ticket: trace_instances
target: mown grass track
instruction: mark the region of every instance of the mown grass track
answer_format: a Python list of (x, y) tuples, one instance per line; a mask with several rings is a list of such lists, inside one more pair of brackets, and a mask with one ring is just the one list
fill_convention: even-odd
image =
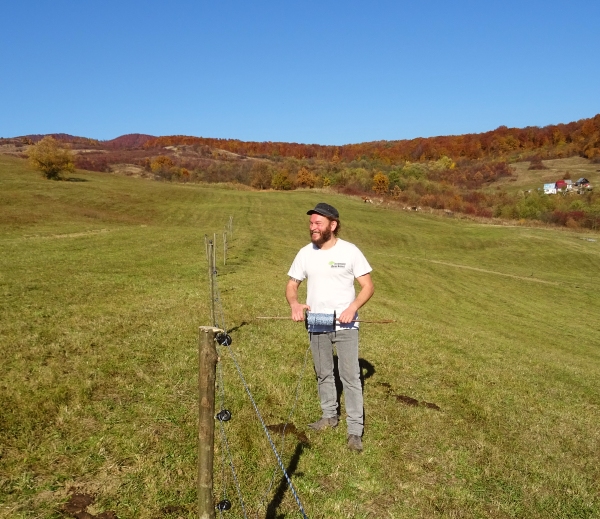
[[(90, 514), (112, 509), (122, 518), (195, 517), (196, 377), (197, 326), (208, 324), (208, 294), (203, 234), (221, 231), (233, 215), (234, 233), (227, 266), (219, 268), (219, 284), (236, 354), (267, 423), (278, 424), (288, 416), (307, 346), (302, 326), (289, 322), (257, 322), (257, 315), (288, 315), (283, 293), (288, 268), (298, 248), (307, 242), (306, 210), (325, 198), (342, 213), (343, 237), (358, 244), (373, 265), (376, 294), (363, 313), (364, 318), (397, 319), (393, 326), (364, 325), (360, 349), (365, 366), (365, 453), (355, 457), (346, 452), (344, 427), (319, 435), (308, 433), (310, 445), (302, 448), (294, 436), (286, 437), (286, 463), (295, 452), (294, 482), (310, 517), (598, 517), (600, 513), (598, 464), (600, 407), (600, 242), (597, 235), (521, 227), (495, 227), (371, 206), (340, 195), (307, 192), (261, 193), (213, 187), (166, 184), (78, 171), (81, 182), (46, 182), (19, 160), (0, 156), (0, 356), (0, 516), (9, 518), (62, 517), (60, 510), (72, 489), (96, 495)], [(226, 396), (234, 417), (227, 428), (247, 507), (253, 517), (276, 512), (277, 516), (297, 517), (297, 508), (288, 492), (275, 502), (271, 493), (259, 504), (276, 464), (227, 354), (223, 356)], [(312, 368), (308, 365), (293, 421), (300, 431), (319, 414)], [(406, 405), (397, 395), (435, 404), (442, 410)], [(221, 472), (216, 464), (216, 492), (221, 491)], [(238, 506), (228, 516), (242, 517)], [(229, 497), (237, 505), (232, 486)]]

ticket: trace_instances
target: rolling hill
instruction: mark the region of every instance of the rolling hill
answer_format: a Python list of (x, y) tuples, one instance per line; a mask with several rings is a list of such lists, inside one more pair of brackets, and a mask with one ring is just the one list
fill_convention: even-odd
[[(73, 148), (77, 168), (166, 181), (188, 183), (236, 183), (259, 189), (291, 190), (297, 188), (327, 188), (343, 193), (377, 199), (408, 208), (421, 208), (453, 215), (541, 222), (597, 230), (600, 226), (600, 196), (593, 189), (600, 179), (600, 114), (588, 119), (545, 127), (501, 128), (480, 134), (424, 138), (400, 141), (383, 141), (335, 146), (264, 142), (260, 143), (186, 136), (154, 136), (138, 134), (125, 135), (109, 141), (103, 141), (60, 134), (53, 135)], [(591, 188), (582, 193), (566, 192), (561, 197), (547, 198), (538, 192), (544, 183), (571, 177), (585, 176), (591, 183)], [(28, 147), (43, 136), (32, 135), (0, 140), (0, 151), (23, 157)]]
[[(596, 274), (600, 268), (600, 242), (595, 235), (561, 229), (486, 225), (362, 202), (355, 197), (324, 190), (267, 191), (236, 189), (232, 185), (153, 182), (96, 172), (77, 171), (78, 182), (48, 182), (19, 158), (0, 155), (0, 381), (0, 517), (73, 517), (73, 495), (90, 496), (89, 517), (196, 517), (197, 373), (197, 328), (210, 322), (205, 235), (220, 237), (232, 216), (233, 228), (226, 265), (218, 248), (218, 280), (226, 325), (233, 339), (232, 349), (279, 450), (309, 517), (591, 518), (600, 515), (597, 425), (600, 421), (600, 287)], [(363, 455), (349, 456), (343, 427), (318, 435), (305, 428), (320, 413), (304, 328), (290, 321), (257, 321), (259, 315), (287, 316), (289, 311), (283, 295), (287, 269), (299, 247), (308, 242), (306, 209), (325, 199), (341, 211), (344, 238), (359, 245), (374, 268), (375, 296), (364, 309), (363, 318), (395, 319), (392, 325), (364, 325), (360, 334), (366, 417)], [(286, 486), (227, 349), (221, 349), (223, 404), (234, 416), (226, 425), (227, 449), (216, 435), (215, 500), (226, 496), (233, 504), (229, 517), (297, 517), (298, 509)], [(243, 513), (228, 462), (232, 462), (246, 509)], [(292, 422), (283, 444), (280, 423)]]

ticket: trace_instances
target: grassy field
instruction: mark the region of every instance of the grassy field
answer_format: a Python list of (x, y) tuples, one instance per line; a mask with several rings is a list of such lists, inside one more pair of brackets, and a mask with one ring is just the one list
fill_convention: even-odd
[[(284, 423), (295, 404), (292, 421), (300, 434), (287, 434), (283, 457), (309, 518), (600, 518), (600, 279), (600, 235), (542, 228), (493, 226), (377, 207), (340, 195), (308, 192), (255, 192), (195, 185), (176, 185), (77, 171), (78, 182), (46, 182), (22, 160), (0, 156), (0, 356), (0, 518), (69, 518), (65, 506), (74, 492), (92, 496), (87, 512), (94, 517), (112, 511), (120, 518), (196, 517), (197, 328), (210, 322), (204, 234), (222, 231), (233, 215), (234, 231), (227, 265), (219, 268), (219, 286), (235, 354), (267, 425)], [(347, 452), (344, 426), (320, 434), (307, 431), (306, 424), (320, 416), (310, 358), (304, 369), (307, 341), (303, 326), (288, 321), (256, 321), (258, 315), (289, 315), (283, 292), (288, 268), (298, 249), (308, 241), (306, 210), (324, 199), (337, 206), (342, 216), (344, 238), (359, 245), (374, 268), (375, 295), (361, 316), (397, 320), (393, 325), (364, 325), (361, 334), (366, 418), (363, 454)], [(276, 462), (228, 354), (222, 351), (225, 404), (234, 418), (225, 426), (248, 517), (300, 517), (295, 501), (277, 476), (269, 492)], [(215, 491), (218, 500), (225, 493), (235, 506), (224, 517), (243, 517), (231, 475), (223, 477), (220, 444), (216, 442)]]

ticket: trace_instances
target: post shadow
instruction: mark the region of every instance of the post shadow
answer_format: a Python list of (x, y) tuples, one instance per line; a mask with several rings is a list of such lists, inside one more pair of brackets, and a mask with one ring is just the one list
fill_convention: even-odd
[(229, 333), (233, 332), (238, 330), (244, 326), (248, 325), (249, 323), (245, 321), (242, 321), (239, 325), (235, 327), (228, 330), (226, 331)]

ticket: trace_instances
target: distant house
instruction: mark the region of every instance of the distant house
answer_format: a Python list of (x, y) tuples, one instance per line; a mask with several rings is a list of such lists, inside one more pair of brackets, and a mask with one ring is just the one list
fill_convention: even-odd
[(545, 184), (544, 185), (544, 194), (556, 194), (557, 192), (556, 187), (556, 183), (547, 183)]
[(561, 190), (565, 190), (567, 189), (567, 185), (565, 181), (566, 180), (558, 180), (555, 185), (557, 191)]
[(566, 186), (567, 191), (571, 191), (573, 188), (573, 184), (572, 180), (568, 179), (565, 180)]
[(586, 178), (582, 177), (575, 182), (575, 186), (585, 186), (589, 184), (589, 182)]

